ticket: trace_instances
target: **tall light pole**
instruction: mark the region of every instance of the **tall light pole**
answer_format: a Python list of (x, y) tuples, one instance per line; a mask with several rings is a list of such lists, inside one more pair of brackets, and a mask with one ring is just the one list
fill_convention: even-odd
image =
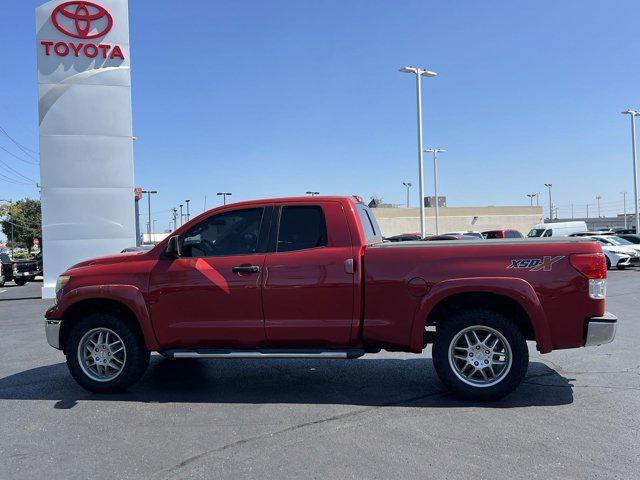
[(320, 192), (314, 191), (307, 191), (306, 194), (312, 196), (316, 196), (320, 194)]
[(640, 216), (638, 208), (638, 192), (637, 169), (636, 143), (635, 134), (635, 117), (640, 116), (640, 112), (632, 110), (627, 110), (621, 113), (630, 115), (631, 125), (632, 155), (633, 159), (633, 175), (634, 197), (635, 219), (635, 225), (636, 233), (640, 233)]
[(601, 214), (600, 205), (601, 196), (596, 196), (595, 199), (596, 197), (597, 204), (598, 218), (601, 218)]
[(549, 196), (549, 212), (550, 216), (549, 219), (552, 220), (553, 220), (552, 198), (552, 194), (551, 190), (553, 185), (550, 183), (545, 183), (544, 185), (548, 188)]
[(621, 193), (623, 196), (623, 202), (624, 222), (624, 228), (627, 229), (627, 217), (626, 200), (626, 196), (627, 192), (625, 191), (621, 192)]
[(406, 208), (409, 208), (410, 206), (410, 189), (412, 185), (412, 183), (410, 182), (402, 182), (403, 184), (406, 188)]
[(536, 206), (539, 206), (539, 197), (540, 193), (538, 192), (535, 194), (536, 198)]
[(526, 196), (530, 198), (530, 206), (533, 206), (533, 198), (536, 197), (537, 194), (536, 193), (532, 193), (530, 194), (526, 194)]
[(151, 196), (152, 194), (156, 194), (159, 192), (155, 191), (149, 190), (148, 191), (142, 190), (141, 194), (142, 193), (145, 194), (146, 192), (148, 199), (148, 233), (151, 240), (152, 227), (151, 216)]
[(588, 220), (589, 216), (589, 208), (590, 204), (586, 204), (586, 217)]
[(175, 207), (172, 209), (173, 221), (173, 230), (175, 231), (177, 228), (177, 210)]
[(190, 199), (186, 199), (188, 200), (185, 200), (186, 206), (186, 216), (187, 222), (189, 221), (190, 217), (189, 205)]
[(183, 204), (181, 204), (179, 205), (180, 211), (180, 224), (182, 227), (183, 223)]
[(424, 212), (424, 188), (423, 165), (423, 143), (422, 120), (422, 103), (421, 80), (421, 76), (429, 77), (433, 77), (437, 76), (437, 73), (416, 67), (412, 67), (408, 66), (400, 69), (401, 72), (414, 74), (416, 78), (417, 106), (418, 140), (418, 158), (419, 162), (418, 166), (419, 188), (420, 225), (421, 236), (424, 238), (426, 234)]
[(439, 213), (438, 190), (438, 181), (437, 158), (437, 154), (446, 152), (446, 149), (428, 149), (424, 152), (433, 153), (434, 179), (434, 185), (435, 207), (435, 231), (437, 236), (439, 233)]
[(226, 198), (227, 196), (231, 196), (233, 194), (230, 192), (218, 192), (217, 195), (223, 197), (223, 205), (226, 205)]

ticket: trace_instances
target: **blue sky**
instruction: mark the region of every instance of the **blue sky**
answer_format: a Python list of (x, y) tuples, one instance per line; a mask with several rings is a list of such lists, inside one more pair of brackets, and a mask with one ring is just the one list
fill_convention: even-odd
[[(415, 86), (412, 76), (397, 72), (403, 65), (419, 65), (439, 72), (439, 77), (425, 80), (425, 147), (447, 148), (440, 165), (440, 189), (451, 206), (529, 204), (525, 193), (541, 192), (541, 204), (548, 205), (544, 182), (552, 182), (560, 216), (569, 215), (572, 202), (578, 216), (601, 195), (603, 215), (622, 212), (622, 190), (632, 193), (629, 120), (618, 112), (630, 107), (640, 108), (640, 37), (635, 30), (640, 12), (638, 1), (433, 2), (429, 1), (252, 1), (238, 2), (130, 0), (130, 6), (135, 146), (136, 184), (159, 191), (151, 206), (158, 229), (168, 227), (171, 208), (189, 197), (194, 211), (201, 211), (207, 194), (209, 207), (219, 204), (218, 191), (234, 192), (233, 200), (301, 194), (310, 189), (330, 194), (376, 195), (391, 203), (404, 203), (403, 181), (417, 182)], [(0, 49), (4, 63), (0, 83), (0, 125), (25, 146), (37, 149), (37, 107), (33, 9), (42, 1), (4, 0)], [(38, 195), (35, 188), (0, 181), (0, 199)], [(39, 170), (0, 151), (0, 159), (36, 181)], [(425, 163), (426, 194), (432, 193), (432, 167), (428, 157)], [(21, 154), (1, 133), (0, 146)], [(412, 188), (412, 204), (418, 206), (417, 188)]]

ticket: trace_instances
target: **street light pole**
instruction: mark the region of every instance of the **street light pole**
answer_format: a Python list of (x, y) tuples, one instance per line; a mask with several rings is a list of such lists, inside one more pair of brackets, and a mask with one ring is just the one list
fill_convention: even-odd
[(403, 184), (406, 188), (406, 208), (409, 208), (410, 206), (410, 189), (412, 185), (412, 183), (410, 182), (403, 182)]
[(428, 149), (424, 151), (426, 152), (433, 153), (434, 177), (434, 185), (435, 207), (435, 232), (437, 236), (439, 233), (439, 213), (438, 190), (438, 181), (437, 158), (437, 154), (442, 152), (442, 153), (447, 151), (444, 149)]
[(624, 228), (627, 229), (627, 217), (626, 200), (626, 196), (627, 192), (625, 191), (621, 192), (621, 193), (623, 196), (623, 202), (624, 222)]
[(420, 227), (421, 235), (424, 238), (426, 234), (424, 212), (424, 188), (423, 165), (423, 143), (422, 120), (422, 102), (421, 79), (422, 76), (429, 77), (433, 77), (437, 76), (437, 73), (416, 67), (405, 67), (399, 70), (404, 73), (413, 73), (416, 78), (417, 113), (418, 133), (418, 158), (419, 162), (418, 166), (419, 186)]
[(601, 218), (600, 202), (601, 196), (596, 196), (595, 199), (596, 197), (597, 204), (598, 218)]
[(627, 110), (621, 113), (630, 115), (631, 123), (632, 153), (633, 161), (634, 204), (635, 212), (635, 225), (636, 233), (640, 233), (640, 216), (638, 208), (638, 192), (637, 169), (636, 141), (635, 136), (635, 117), (640, 115), (640, 112), (632, 110)]
[(175, 231), (177, 228), (177, 210), (175, 207), (172, 209), (173, 219), (173, 230)]
[(588, 220), (589, 216), (589, 206), (591, 205), (587, 204), (586, 205), (586, 217)]
[(552, 198), (552, 194), (551, 190), (552, 188), (552, 184), (550, 183), (545, 183), (544, 185), (548, 188), (549, 196), (549, 212), (550, 216), (549, 219), (552, 220), (553, 220)]
[(181, 204), (179, 205), (180, 211), (180, 224), (182, 227), (183, 223), (183, 204)]
[(151, 217), (151, 196), (152, 194), (156, 194), (159, 192), (150, 190), (148, 191), (142, 190), (143, 191), (141, 193), (145, 194), (146, 192), (148, 199), (148, 227), (149, 241), (151, 241), (152, 226)]
[(186, 199), (188, 200), (185, 200), (186, 206), (186, 215), (187, 223), (190, 219), (190, 215), (189, 206), (190, 199)]
[(231, 196), (233, 194), (230, 192), (218, 192), (217, 195), (219, 196), (223, 196), (223, 205), (226, 205), (226, 198), (227, 196)]
[(526, 194), (526, 196), (530, 198), (530, 206), (533, 206), (533, 198), (536, 197), (536, 194), (534, 193), (530, 194)]

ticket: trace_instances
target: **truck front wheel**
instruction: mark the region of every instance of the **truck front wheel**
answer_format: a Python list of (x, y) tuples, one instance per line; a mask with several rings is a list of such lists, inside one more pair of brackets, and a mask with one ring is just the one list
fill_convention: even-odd
[(110, 393), (124, 390), (138, 380), (144, 373), (148, 365), (150, 355), (141, 337), (131, 325), (120, 317), (117, 313), (93, 313), (79, 320), (72, 328), (67, 339), (65, 351), (67, 359), (67, 364), (71, 374), (80, 385), (91, 392), (100, 393)]
[(15, 278), (14, 281), (16, 285), (20, 286), (24, 286), (27, 282), (27, 278), (21, 277), (19, 278)]
[(456, 394), (467, 399), (490, 401), (500, 399), (517, 388), (526, 375), (529, 359), (526, 341), (518, 327), (507, 317), (497, 312), (482, 308), (473, 308), (456, 312), (437, 326), (433, 349), (433, 359), (435, 369), (442, 382)]

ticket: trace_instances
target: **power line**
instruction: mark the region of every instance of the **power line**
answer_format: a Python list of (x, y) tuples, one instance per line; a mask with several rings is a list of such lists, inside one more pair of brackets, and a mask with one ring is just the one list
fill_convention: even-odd
[[(37, 184), (35, 181), (28, 177), (22, 174), (16, 170), (14, 169), (5, 162), (2, 160), (0, 160), (0, 163), (6, 167), (9, 170), (15, 174), (25, 179), (33, 184)], [(4, 148), (0, 147), (1, 148), (6, 151)]]
[(8, 139), (13, 143), (25, 154), (37, 162), (38, 162), (38, 159), (32, 156), (29, 152), (32, 152), (36, 154), (40, 154), (36, 151), (28, 148), (16, 141), (13, 137), (9, 135), (7, 131), (0, 125), (0, 132), (1, 130)]

